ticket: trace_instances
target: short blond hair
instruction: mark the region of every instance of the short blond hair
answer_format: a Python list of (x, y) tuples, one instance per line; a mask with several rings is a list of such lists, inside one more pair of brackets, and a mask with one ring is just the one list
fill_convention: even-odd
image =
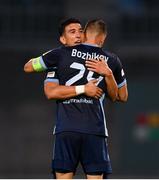
[(95, 20), (88, 21), (87, 24), (86, 24), (84, 29), (84, 33), (91, 32), (89, 33), (103, 34), (107, 34), (107, 30), (105, 22), (101, 19), (93, 19)]

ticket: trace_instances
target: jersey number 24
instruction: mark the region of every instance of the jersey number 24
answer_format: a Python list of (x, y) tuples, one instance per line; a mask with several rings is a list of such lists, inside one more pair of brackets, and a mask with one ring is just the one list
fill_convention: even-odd
[[(76, 82), (80, 79), (83, 78), (86, 68), (85, 67), (83, 64), (74, 62), (74, 63), (71, 64), (70, 67), (75, 69), (80, 70), (79, 73), (67, 81), (66, 81), (65, 85), (69, 86)], [(94, 79), (93, 76), (94, 72), (90, 71), (89, 71), (87, 75), (87, 81), (89, 81), (93, 79)], [(103, 78), (104, 77), (100, 76), (99, 75), (97, 85), (99, 84), (99, 83)]]

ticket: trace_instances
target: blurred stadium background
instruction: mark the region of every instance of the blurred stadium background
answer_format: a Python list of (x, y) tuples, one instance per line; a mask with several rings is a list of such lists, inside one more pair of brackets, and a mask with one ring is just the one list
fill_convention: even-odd
[[(102, 18), (107, 22), (109, 34), (104, 48), (117, 54), (120, 58), (124, 66), (127, 77), (129, 93), (129, 98), (127, 104), (117, 103), (114, 104), (108, 101), (105, 109), (107, 113), (107, 123), (109, 130), (109, 149), (112, 162), (113, 172), (111, 178), (159, 178), (159, 94), (159, 62), (158, 58), (159, 52), (159, 1), (155, 0), (95, 0), (91, 1), (79, 0), (77, 1), (71, 0), (0, 0), (0, 48), (1, 66), (0, 74), (1, 78), (0, 111), (0, 178), (52, 178), (50, 171), (53, 138), (52, 133), (56, 106), (54, 102), (47, 101), (43, 93), (43, 81), (45, 77), (45, 73), (28, 75), (23, 72), (23, 65), (27, 60), (59, 45), (57, 27), (59, 22), (62, 18), (73, 17), (79, 18), (84, 24), (89, 20), (93, 18)], [(76, 178), (84, 178), (81, 168), (79, 166)]]

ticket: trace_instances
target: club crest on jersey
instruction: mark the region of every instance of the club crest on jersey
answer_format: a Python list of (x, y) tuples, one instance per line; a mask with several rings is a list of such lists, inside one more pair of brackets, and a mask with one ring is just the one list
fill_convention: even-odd
[(53, 70), (52, 72), (48, 72), (47, 75), (47, 77), (53, 78), (55, 76), (55, 72)]
[(91, 54), (87, 52), (83, 52), (79, 51), (76, 49), (72, 49), (71, 57), (72, 55), (72, 57), (76, 57), (84, 59), (93, 59), (97, 60), (104, 59), (106, 61), (108, 61), (109, 57), (107, 57), (101, 54), (97, 54), (96, 52), (91, 53)]

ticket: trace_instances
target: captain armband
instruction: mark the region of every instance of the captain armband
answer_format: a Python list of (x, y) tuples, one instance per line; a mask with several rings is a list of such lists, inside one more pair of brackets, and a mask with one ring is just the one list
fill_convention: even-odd
[(45, 71), (46, 67), (43, 65), (41, 61), (40, 62), (41, 57), (36, 57), (38, 58), (34, 58), (32, 59), (32, 63), (33, 69), (37, 72)]
[(85, 93), (85, 85), (77, 85), (79, 86), (75, 86), (76, 95), (79, 95)]

